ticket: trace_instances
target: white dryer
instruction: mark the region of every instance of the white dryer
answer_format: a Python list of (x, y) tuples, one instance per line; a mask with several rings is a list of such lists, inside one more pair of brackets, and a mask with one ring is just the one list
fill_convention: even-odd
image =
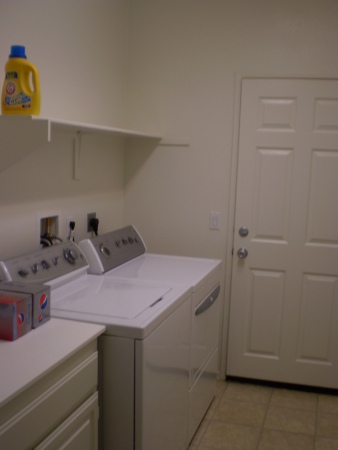
[[(94, 238), (85, 240), (79, 244), (89, 263), (89, 273), (100, 275), (110, 279), (123, 279), (137, 281), (163, 283), (173, 286), (191, 289), (192, 295), (191, 326), (190, 356), (189, 371), (189, 397), (188, 442), (192, 439), (214, 396), (215, 391), (218, 360), (219, 319), (220, 303), (219, 295), (220, 291), (221, 261), (210, 259), (185, 257), (146, 253), (145, 245), (136, 229), (132, 225)], [(147, 412), (152, 410), (155, 417), (158, 404), (163, 400), (159, 394), (155, 397), (148, 394), (143, 394), (142, 413), (139, 417), (148, 418)], [(136, 433), (142, 443), (142, 448), (146, 449), (151, 448), (152, 437), (150, 432), (151, 424), (142, 428), (136, 420)], [(157, 371), (150, 366), (146, 364), (141, 366), (143, 373), (136, 374), (136, 383), (145, 376), (151, 384), (156, 384)], [(143, 352), (155, 352), (147, 343), (137, 344), (144, 347)], [(171, 398), (169, 393), (167, 401)], [(132, 252), (134, 257), (130, 258)]]

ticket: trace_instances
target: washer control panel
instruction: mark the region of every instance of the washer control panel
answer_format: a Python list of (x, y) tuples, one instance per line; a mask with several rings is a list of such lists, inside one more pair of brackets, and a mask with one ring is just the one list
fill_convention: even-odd
[(44, 248), (39, 251), (0, 262), (0, 281), (19, 281), (43, 283), (70, 273), (81, 268), (88, 269), (88, 263), (80, 248), (73, 241), (66, 241), (59, 244), (49, 247)]
[(126, 262), (127, 262), (145, 253), (146, 249), (142, 239), (136, 229), (131, 225), (130, 225), (123, 228), (101, 235), (95, 237), (91, 239), (86, 239), (80, 242), (79, 245), (83, 252), (89, 264), (89, 269), (88, 273), (97, 274), (101, 274), (111, 270)]

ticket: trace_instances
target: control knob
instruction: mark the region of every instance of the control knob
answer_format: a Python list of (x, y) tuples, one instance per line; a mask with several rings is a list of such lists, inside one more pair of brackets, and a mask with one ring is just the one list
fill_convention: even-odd
[(78, 254), (76, 250), (74, 249), (65, 249), (64, 252), (64, 257), (67, 261), (69, 263), (73, 265), (74, 265), (76, 261), (78, 258)]
[(100, 250), (103, 255), (108, 258), (110, 255), (110, 251), (108, 247), (103, 244), (100, 245)]
[(57, 266), (59, 262), (59, 256), (55, 256), (52, 260), (54, 266)]
[(43, 260), (41, 261), (41, 265), (43, 269), (48, 270), (50, 268), (50, 264), (47, 262), (49, 261)]
[(28, 271), (24, 269), (20, 269), (18, 272), (19, 275), (24, 278), (29, 275)]
[(32, 272), (35, 274), (39, 271), (39, 265), (36, 263), (34, 263), (31, 267)]

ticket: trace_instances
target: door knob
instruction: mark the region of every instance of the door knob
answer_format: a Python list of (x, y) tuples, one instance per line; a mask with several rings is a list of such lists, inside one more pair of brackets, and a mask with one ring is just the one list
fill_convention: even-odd
[(244, 226), (242, 226), (239, 230), (239, 234), (241, 237), (245, 237), (248, 236), (249, 232), (248, 228)]
[(248, 252), (246, 248), (243, 247), (243, 248), (238, 249), (237, 254), (240, 259), (244, 259), (248, 256)]

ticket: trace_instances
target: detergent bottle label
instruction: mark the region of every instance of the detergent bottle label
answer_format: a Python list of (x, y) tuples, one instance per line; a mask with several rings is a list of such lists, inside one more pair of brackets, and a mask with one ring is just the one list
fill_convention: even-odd
[(24, 46), (16, 46), (11, 46), (11, 53), (5, 67), (5, 76), (2, 93), (1, 102), (1, 108), (2, 114), (16, 114), (39, 115), (41, 102), (40, 93), (39, 75), (36, 66), (27, 60)]
[(13, 109), (18, 108), (19, 110), (23, 108), (31, 108), (31, 96), (27, 95), (19, 88), (18, 83), (18, 76), (17, 72), (8, 72), (6, 74), (5, 89), (5, 93), (4, 104)]

